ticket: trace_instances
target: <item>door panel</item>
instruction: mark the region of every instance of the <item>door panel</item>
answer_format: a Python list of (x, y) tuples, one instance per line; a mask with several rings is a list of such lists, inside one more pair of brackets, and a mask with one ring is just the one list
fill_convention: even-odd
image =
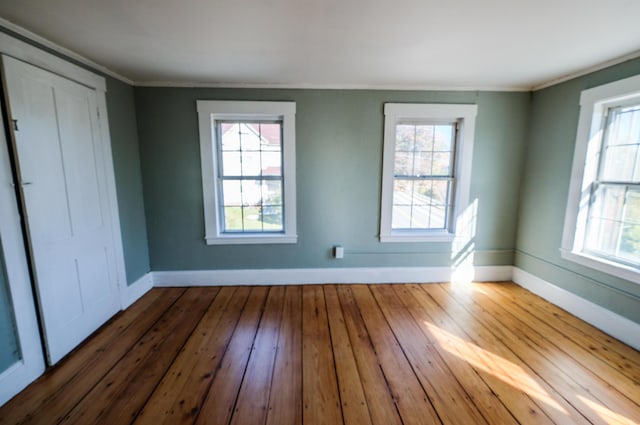
[(43, 319), (48, 355), (51, 364), (57, 361), (119, 310), (119, 298), (113, 239), (111, 233), (106, 175), (101, 144), (96, 92), (91, 89), (56, 75), (8, 57), (3, 57), (3, 63), (12, 119), (17, 120), (17, 128), (13, 131), (22, 192), (27, 216), (27, 226), (40, 308)]
[(44, 371), (44, 359), (37, 322), (34, 300), (30, 282), (25, 248), (10, 162), (5, 135), (3, 117), (0, 113), (0, 346), (0, 406), (31, 382)]

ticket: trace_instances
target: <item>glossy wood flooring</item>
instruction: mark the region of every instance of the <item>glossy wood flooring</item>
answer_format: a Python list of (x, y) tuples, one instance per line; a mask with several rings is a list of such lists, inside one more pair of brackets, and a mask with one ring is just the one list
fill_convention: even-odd
[(61, 363), (0, 409), (1, 424), (273, 424), (277, 425), (360, 424), (503, 424), (638, 423), (640, 419), (640, 353), (513, 284), (475, 284), (457, 287), (447, 284), (421, 285), (347, 285), (155, 289), (111, 321)]

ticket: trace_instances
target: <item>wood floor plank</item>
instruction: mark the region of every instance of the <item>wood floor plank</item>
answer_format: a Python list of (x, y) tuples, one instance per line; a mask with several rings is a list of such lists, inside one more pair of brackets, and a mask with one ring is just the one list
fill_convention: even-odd
[[(539, 408), (527, 395), (517, 391), (490, 372), (492, 365), (478, 346), (467, 341), (468, 338), (435, 302), (428, 297), (418, 286), (394, 285), (393, 289), (422, 331), (425, 336), (446, 362), (451, 372), (465, 388), (474, 403), (489, 423), (508, 424), (521, 422), (533, 419), (531, 412)], [(537, 416), (536, 423), (551, 423), (547, 416)]]
[[(603, 411), (610, 412), (620, 417), (619, 423), (632, 423), (628, 419), (633, 407), (628, 405), (625, 400), (607, 396), (603, 394), (603, 398), (610, 400), (613, 404), (609, 405), (605, 404), (598, 398), (594, 398), (595, 393), (603, 393), (599, 387), (599, 383), (591, 379), (576, 365), (560, 367), (557, 361), (563, 361), (565, 354), (560, 350), (545, 343), (541, 345), (528, 339), (529, 335), (516, 332), (510, 328), (514, 323), (505, 319), (503, 323), (495, 317), (496, 311), (486, 304), (481, 307), (476, 304), (470, 291), (460, 292), (455, 295), (450, 292), (450, 286), (444, 285), (439, 288), (447, 292), (455, 301), (461, 304), (479, 321), (489, 328), (500, 338), (541, 377), (558, 392), (576, 409), (586, 418), (593, 423), (607, 423), (599, 409), (593, 409), (598, 405)], [(587, 389), (588, 384), (594, 385)]]
[(284, 301), (285, 287), (277, 286), (270, 289), (251, 353), (240, 390), (231, 421), (231, 425), (251, 425), (264, 424), (266, 419), (275, 359), (277, 348)]
[(436, 424), (441, 422), (428, 396), (425, 392), (411, 367), (394, 335), (376, 303), (368, 287), (361, 285), (355, 285), (349, 288), (352, 292), (375, 349), (378, 359), (396, 400), (401, 417), (405, 425), (414, 424)]
[(513, 293), (518, 299), (522, 298), (525, 303), (532, 305), (535, 311), (546, 311), (556, 318), (581, 331), (593, 339), (595, 344), (602, 346), (604, 351), (608, 350), (616, 352), (635, 364), (633, 367), (640, 367), (640, 352), (607, 334), (559, 307), (549, 302), (521, 287), (513, 283), (505, 284)]
[[(443, 423), (493, 423), (497, 421), (502, 424), (517, 423), (502, 403), (496, 403), (495, 395), (466, 360), (453, 354), (426, 333), (422, 332), (424, 325), (419, 323), (428, 319), (420, 315), (421, 310), (418, 304), (405, 286), (394, 288), (390, 285), (375, 285), (371, 289), (395, 334), (413, 365), (424, 386), (428, 386), (436, 409)], [(418, 315), (417, 321), (414, 315)]]
[(377, 359), (374, 348), (352, 294), (343, 286), (338, 286), (337, 290), (349, 338), (358, 369), (367, 402), (371, 421), (376, 425), (401, 425), (402, 423), (397, 407), (387, 381)]
[(216, 424), (224, 425), (229, 423), (246, 368), (268, 292), (268, 287), (253, 287), (224, 355), (221, 363), (214, 377), (210, 388), (197, 416), (196, 424), (209, 424), (215, 418)]
[(98, 384), (62, 420), (60, 424), (129, 424), (137, 415), (157, 384), (161, 379), (217, 293), (217, 289), (207, 288), (189, 288), (156, 324)]
[(303, 424), (318, 424), (335, 425), (343, 423), (334, 360), (331, 343), (324, 293), (321, 286), (314, 285), (303, 287), (302, 339), (303, 359)]
[[(568, 420), (577, 423), (587, 423), (584, 417), (519, 357), (513, 352), (508, 344), (496, 337), (493, 333), (453, 299), (449, 298), (447, 293), (441, 290), (438, 284), (412, 286), (417, 289), (413, 294), (428, 310), (437, 327), (431, 329), (437, 336), (439, 331), (444, 330), (447, 334), (440, 332), (439, 337), (454, 336), (447, 342), (458, 349), (461, 356), (468, 359), (482, 371), (484, 379), (490, 383), (505, 404), (520, 423), (548, 423), (565, 424)], [(424, 296), (420, 295), (420, 291), (425, 292)]]
[(250, 292), (248, 287), (226, 287), (221, 289), (215, 299), (194, 331), (191, 337), (135, 420), (135, 425), (184, 424), (193, 424), (195, 420), (228, 344)]
[(516, 285), (491, 283), (463, 285), (440, 284), (418, 285), (318, 285), (314, 286), (157, 288), (110, 321), (60, 363), (0, 409), (0, 424), (187, 424), (258, 425), (373, 424), (378, 425), (433, 424), (637, 424), (640, 417), (639, 353)]
[(302, 290), (300, 286), (288, 286), (286, 290), (285, 301), (279, 333), (279, 337), (272, 382), (272, 389), (269, 400), (269, 408), (267, 416), (266, 425), (298, 425), (302, 423), (302, 316)]
[(135, 344), (144, 334), (185, 291), (180, 288), (172, 288), (168, 290), (153, 290), (109, 322), (72, 353), (25, 390), (0, 409), (0, 423), (23, 424), (37, 425), (54, 423), (62, 419)]
[[(640, 417), (640, 407), (627, 397), (637, 398), (636, 390), (631, 387), (631, 392), (616, 394), (618, 384), (622, 386), (628, 391), (627, 378), (623, 376), (618, 380), (607, 382), (583, 365), (582, 361), (587, 362), (593, 358), (590, 356), (578, 362), (565, 352), (571, 345), (569, 339), (562, 345), (563, 349), (554, 344), (548, 337), (540, 335), (536, 328), (524, 323), (501, 306), (489, 300), (479, 299), (485, 297), (481, 290), (466, 294), (471, 302), (470, 308), (477, 311), (477, 306), (482, 305), (482, 310), (490, 314), (485, 314), (485, 321), (493, 323), (504, 323), (508, 325), (508, 334), (525, 336), (521, 339), (536, 352), (540, 354), (541, 361), (546, 361), (567, 378), (565, 381), (567, 388), (571, 387), (576, 397), (570, 396), (569, 400), (586, 416), (590, 414), (594, 417), (592, 404), (603, 406), (619, 415), (628, 418)], [(601, 373), (605, 373), (600, 361), (588, 362)], [(556, 380), (554, 386), (559, 387), (560, 383)], [(610, 367), (606, 372), (615, 372)], [(609, 382), (615, 382), (615, 386)]]
[(346, 327), (335, 286), (325, 286), (324, 290), (327, 307), (332, 344), (335, 360), (337, 376), (343, 415), (345, 425), (358, 424), (372, 424), (363, 387), (357, 364)]
[(512, 283), (500, 282), (502, 283), (489, 283), (483, 284), (500, 294), (512, 304), (524, 310), (544, 323), (553, 324), (552, 328), (556, 330), (588, 351), (594, 356), (618, 370), (636, 382), (640, 382), (640, 357), (636, 351), (600, 331), (583, 321), (556, 307), (550, 309), (551, 304)]
[[(640, 369), (634, 369), (630, 371), (621, 370), (613, 364), (596, 355), (592, 351), (575, 341), (576, 337), (573, 333), (562, 333), (556, 323), (551, 324), (522, 307), (512, 302), (510, 298), (503, 296), (498, 290), (488, 291), (480, 289), (479, 293), (491, 301), (493, 306), (506, 312), (519, 322), (516, 330), (525, 327), (556, 346), (570, 356), (573, 362), (581, 365), (597, 379), (603, 381), (604, 386), (615, 381), (615, 389), (633, 401), (636, 405), (640, 405)], [(484, 288), (484, 284), (475, 286), (479, 288)]]

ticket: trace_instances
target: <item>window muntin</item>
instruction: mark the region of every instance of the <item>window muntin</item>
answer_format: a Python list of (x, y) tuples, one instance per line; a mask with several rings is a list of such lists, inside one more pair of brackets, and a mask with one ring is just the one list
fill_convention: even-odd
[(199, 126), (204, 214), (205, 240), (207, 244), (232, 244), (297, 243), (295, 140), (295, 102), (197, 100)]
[(275, 233), (284, 231), (283, 212), (284, 208), (282, 158), (282, 121), (239, 121), (219, 120), (215, 122), (219, 154), (219, 200), (222, 229), (222, 233), (247, 232), (267, 232)]
[(455, 138), (455, 123), (399, 122), (395, 128), (394, 182), (393, 191), (392, 230), (434, 229), (445, 230), (449, 226), (454, 178)]
[(636, 266), (640, 265), (640, 102), (634, 105), (608, 108), (605, 113), (606, 118), (596, 180), (592, 182), (583, 251), (587, 253), (614, 261)]
[(459, 220), (469, 206), (472, 161), (477, 105), (467, 104), (418, 104), (386, 103), (384, 109), (385, 116), (380, 224), (380, 242), (452, 242), (455, 238)]

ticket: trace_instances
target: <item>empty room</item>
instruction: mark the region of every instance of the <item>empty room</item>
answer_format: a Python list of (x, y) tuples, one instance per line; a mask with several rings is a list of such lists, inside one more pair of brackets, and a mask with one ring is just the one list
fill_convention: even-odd
[(0, 9), (0, 424), (268, 424), (272, 425), (367, 424), (640, 424), (640, 25), (640, 3), (631, 0), (514, 2), (337, 0), (156, 1), (1, 0)]

